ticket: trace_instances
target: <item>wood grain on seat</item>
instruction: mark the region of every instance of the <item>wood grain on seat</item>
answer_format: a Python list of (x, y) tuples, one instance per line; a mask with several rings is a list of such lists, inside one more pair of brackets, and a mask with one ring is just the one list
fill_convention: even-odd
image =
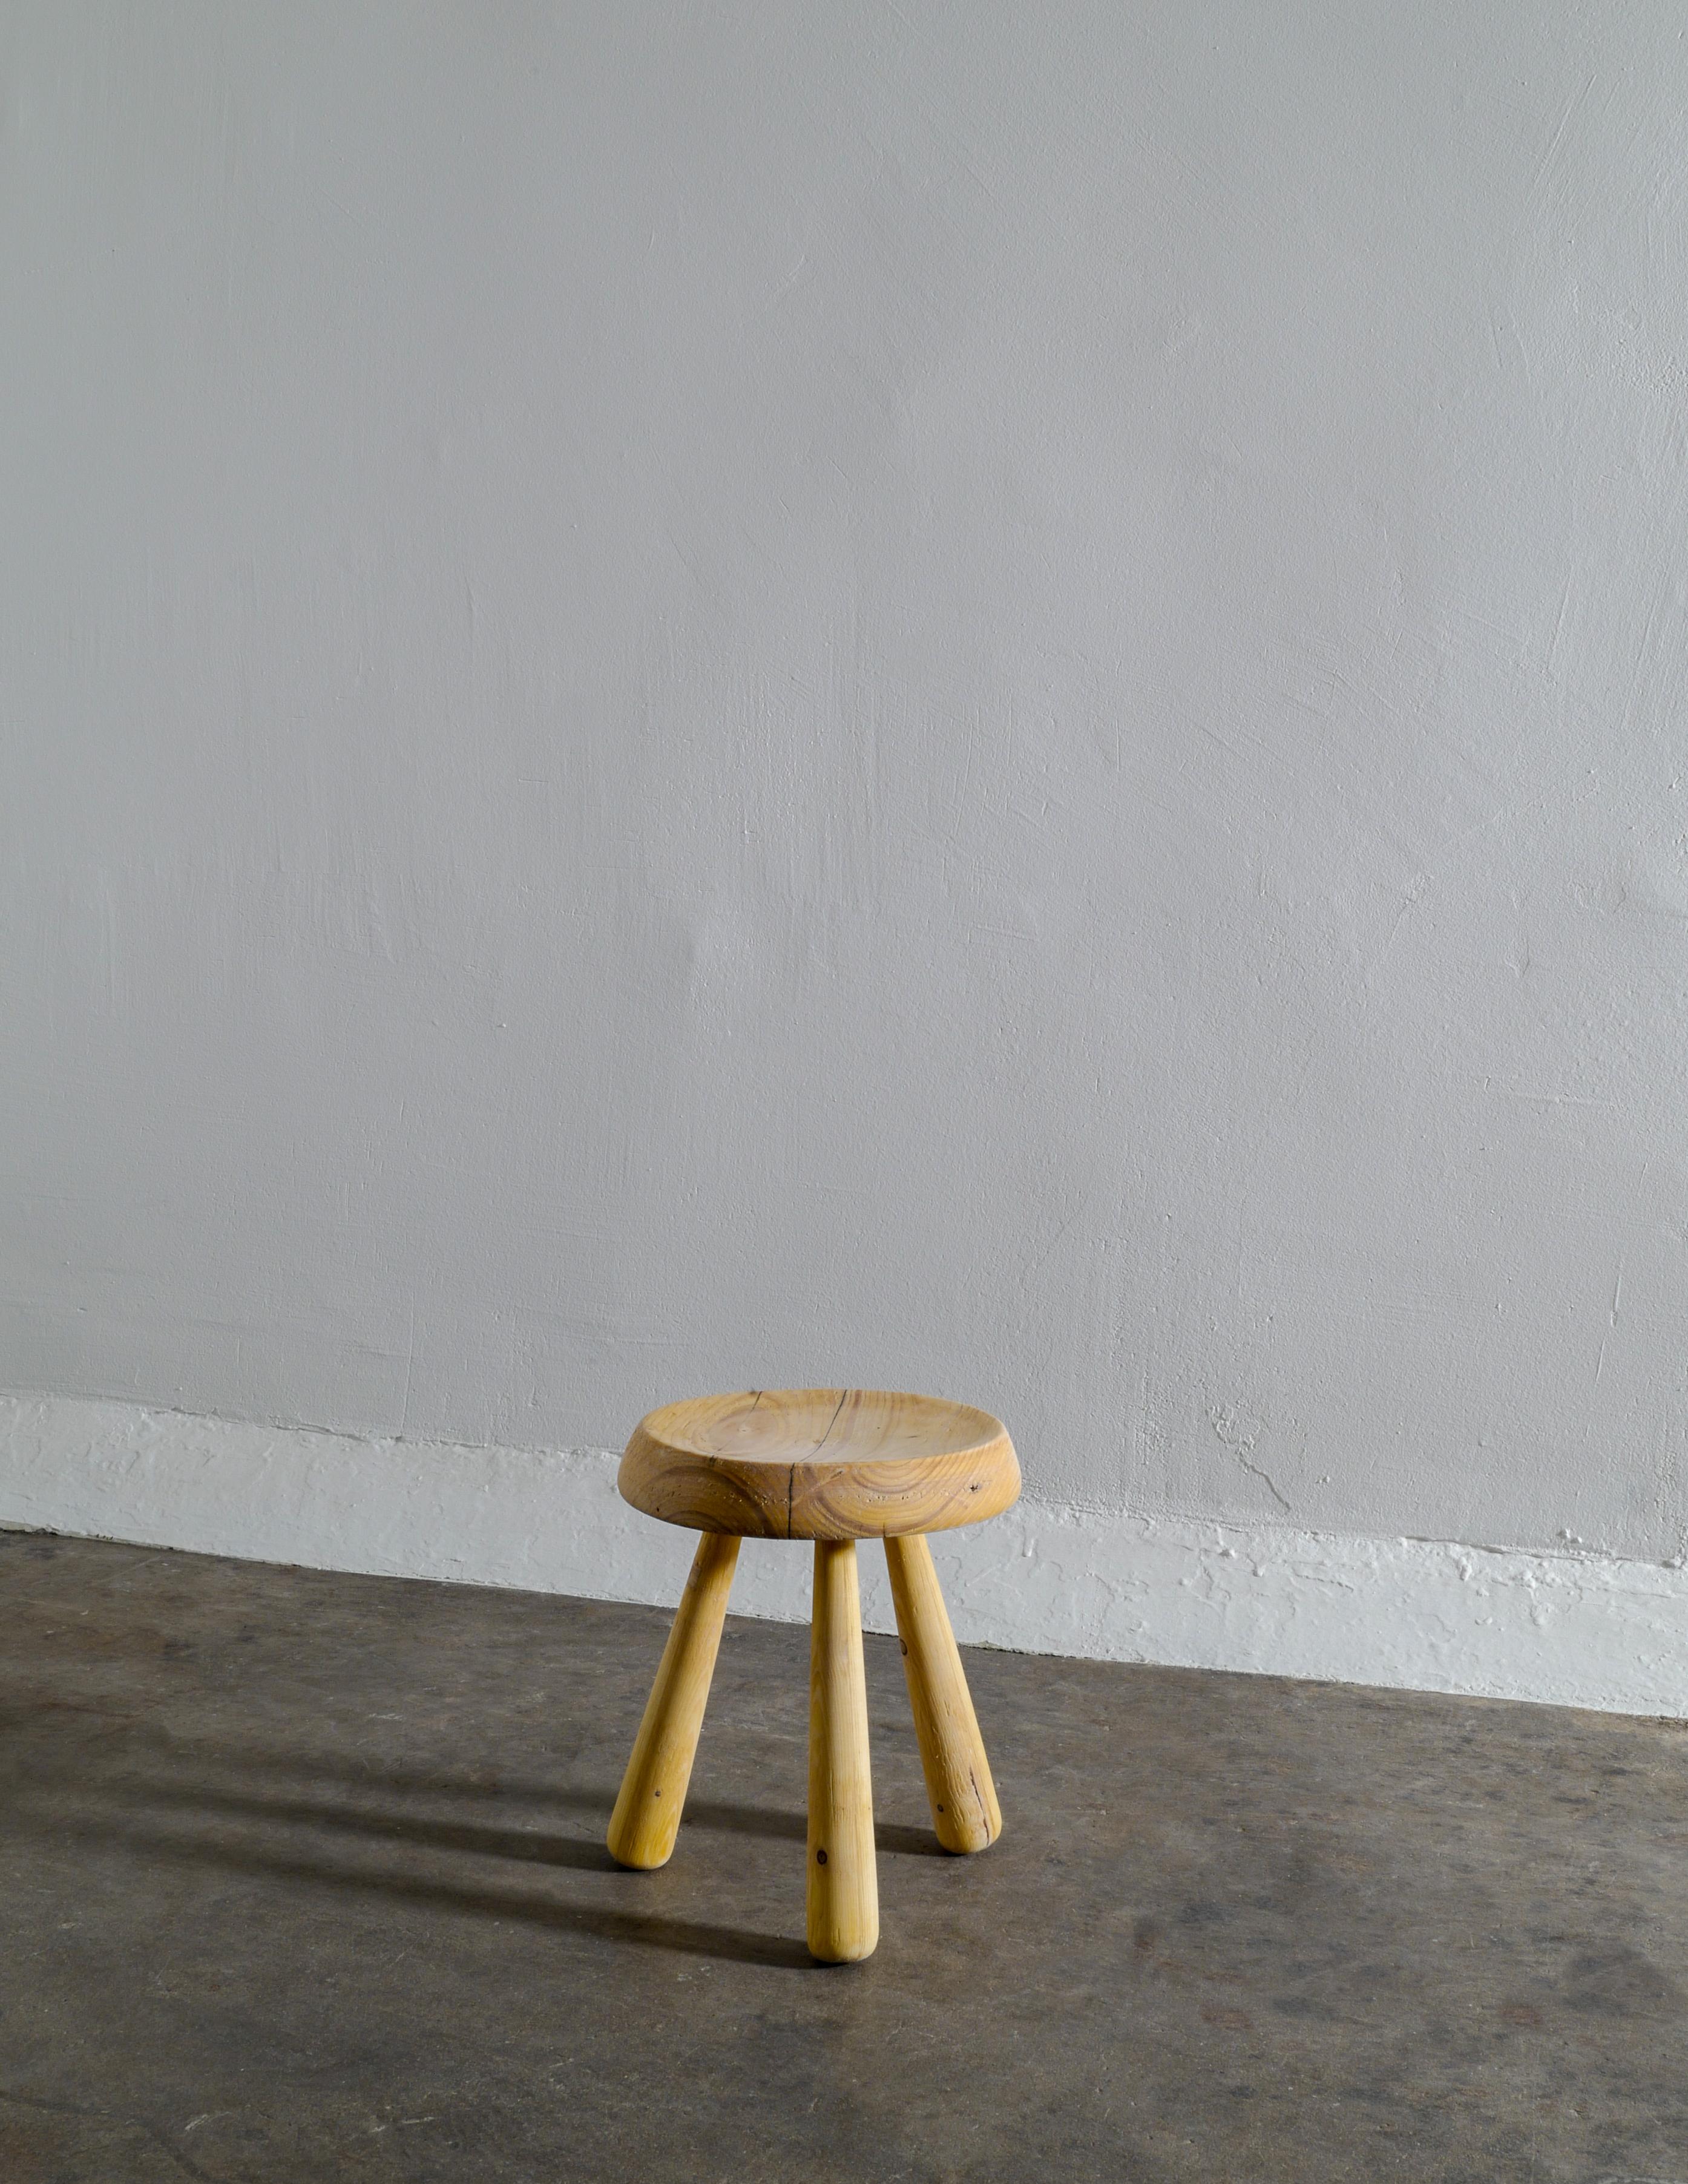
[(635, 1429), (621, 1463), (619, 1490), (630, 1504), (666, 1522), (702, 1531), (783, 1539), (833, 1540), (924, 1534), (989, 1518), (1011, 1506), (1021, 1490), (1019, 1465), (1009, 1435), (999, 1419), (972, 1407), (916, 1395), (837, 1388), (748, 1391), (675, 1402), (652, 1412)]

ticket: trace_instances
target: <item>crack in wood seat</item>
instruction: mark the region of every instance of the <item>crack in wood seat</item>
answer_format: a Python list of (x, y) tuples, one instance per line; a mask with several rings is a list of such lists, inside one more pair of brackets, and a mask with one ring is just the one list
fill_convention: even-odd
[(646, 1513), (682, 1527), (738, 1536), (832, 1540), (928, 1534), (993, 1517), (1017, 1500), (1022, 1479), (1012, 1442), (998, 1418), (967, 1405), (914, 1395), (837, 1388), (743, 1392), (679, 1401), (651, 1412), (635, 1429), (622, 1459), (618, 1482), (624, 1499)]

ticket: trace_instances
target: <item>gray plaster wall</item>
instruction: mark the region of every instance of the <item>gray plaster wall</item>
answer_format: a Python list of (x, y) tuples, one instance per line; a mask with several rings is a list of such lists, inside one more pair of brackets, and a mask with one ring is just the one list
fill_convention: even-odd
[(1688, 53), (1676, 5), (968, 5), (95, 6), (14, 3), (0, 14), (0, 1384), (390, 1436), (611, 1446), (655, 1400), (712, 1386), (842, 1379), (952, 1391), (1009, 1418), (1033, 1495), (1099, 1507), (1669, 1558), (1688, 1541)]

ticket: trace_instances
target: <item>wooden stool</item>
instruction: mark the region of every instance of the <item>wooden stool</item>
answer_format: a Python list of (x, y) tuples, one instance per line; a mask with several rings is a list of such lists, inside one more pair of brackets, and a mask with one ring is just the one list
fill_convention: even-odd
[(742, 1536), (815, 1541), (811, 1643), (806, 1926), (809, 1951), (823, 1962), (859, 1961), (873, 1953), (879, 1930), (870, 1763), (855, 1540), (883, 1539), (906, 1676), (936, 1834), (945, 1850), (972, 1853), (1000, 1834), (1000, 1811), (925, 1534), (995, 1515), (1017, 1499), (1021, 1474), (1009, 1435), (996, 1418), (967, 1406), (911, 1395), (833, 1389), (755, 1391), (677, 1402), (650, 1412), (632, 1433), (619, 1471), (620, 1492), (635, 1508), (703, 1534), (609, 1825), (608, 1849), (621, 1865), (645, 1870), (664, 1865), (674, 1848)]

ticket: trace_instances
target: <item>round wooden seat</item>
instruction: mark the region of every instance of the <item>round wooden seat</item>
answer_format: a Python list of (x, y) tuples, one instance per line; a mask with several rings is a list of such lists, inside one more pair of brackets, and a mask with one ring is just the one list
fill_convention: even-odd
[(1000, 1514), (1018, 1497), (1022, 1479), (1012, 1442), (998, 1418), (967, 1405), (916, 1395), (837, 1388), (749, 1391), (677, 1401), (649, 1412), (629, 1439), (619, 1474), (620, 1491), (630, 1504), (661, 1520), (700, 1531), (741, 1536), (830, 1540), (922, 1535)]

